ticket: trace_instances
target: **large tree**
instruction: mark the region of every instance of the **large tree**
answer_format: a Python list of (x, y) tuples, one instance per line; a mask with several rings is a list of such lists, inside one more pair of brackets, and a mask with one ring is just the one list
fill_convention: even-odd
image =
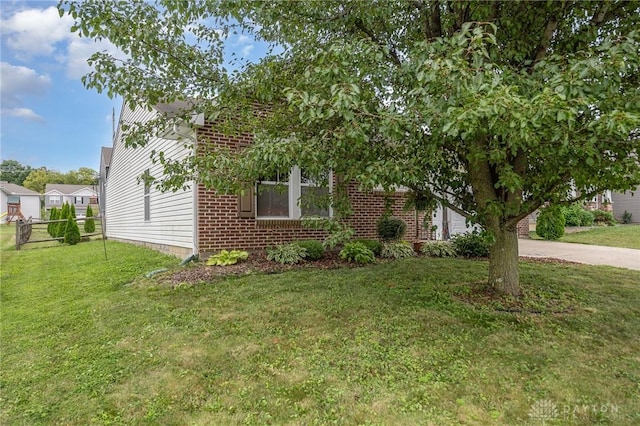
[(0, 180), (19, 185), (23, 185), (24, 181), (31, 172), (33, 170), (30, 166), (26, 166), (15, 160), (3, 160), (0, 164)]
[[(317, 173), (328, 167), (365, 187), (403, 185), (411, 188), (414, 201), (422, 207), (444, 204), (487, 229), (494, 240), (490, 251), (489, 282), (502, 292), (520, 294), (516, 223), (544, 203), (572, 202), (573, 188), (583, 199), (605, 189), (627, 189), (639, 183), (640, 63), (639, 45), (640, 3), (636, 1), (385, 1), (285, 1), (269, 2), (220, 0), (191, 2), (159, 2), (62, 1), (58, 8), (76, 20), (73, 30), (85, 37), (110, 40), (128, 56), (122, 60), (102, 52), (91, 58), (96, 70), (84, 77), (85, 86), (121, 96), (132, 105), (195, 99), (192, 112), (205, 112), (222, 123), (244, 124), (256, 132), (256, 144), (238, 154), (214, 149), (206, 156), (176, 164), (163, 157), (167, 186), (178, 186), (195, 176), (207, 185), (223, 190), (237, 189), (266, 170), (298, 164)], [(256, 65), (225, 59), (223, 43), (234, 31), (245, 32), (274, 46)], [(145, 144), (143, 128), (129, 128), (128, 144)], [(169, 116), (152, 126), (171, 125)], [(257, 113), (255, 105), (268, 105)]]

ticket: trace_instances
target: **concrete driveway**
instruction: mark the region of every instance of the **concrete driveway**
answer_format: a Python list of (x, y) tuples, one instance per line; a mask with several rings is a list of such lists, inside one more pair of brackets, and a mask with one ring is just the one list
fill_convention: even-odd
[(519, 239), (519, 255), (529, 257), (541, 257), (554, 258), (581, 263), (595, 265), (606, 265), (636, 270), (640, 270), (640, 250), (603, 246), (568, 243), (549, 241), (526, 239)]

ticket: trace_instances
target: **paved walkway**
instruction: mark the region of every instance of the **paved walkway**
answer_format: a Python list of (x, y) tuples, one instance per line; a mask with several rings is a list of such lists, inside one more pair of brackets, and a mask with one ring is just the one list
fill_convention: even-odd
[(607, 265), (636, 270), (640, 270), (640, 250), (602, 246), (548, 241), (527, 239), (519, 239), (519, 255), (530, 257), (544, 257), (561, 259), (581, 263), (595, 265)]

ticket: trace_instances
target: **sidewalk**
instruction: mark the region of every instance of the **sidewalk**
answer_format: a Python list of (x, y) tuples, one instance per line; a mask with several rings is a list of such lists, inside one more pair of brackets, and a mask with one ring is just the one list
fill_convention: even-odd
[(640, 250), (602, 246), (549, 241), (526, 239), (519, 239), (519, 255), (529, 257), (543, 257), (554, 258), (581, 263), (595, 265), (606, 265), (636, 270), (640, 270)]

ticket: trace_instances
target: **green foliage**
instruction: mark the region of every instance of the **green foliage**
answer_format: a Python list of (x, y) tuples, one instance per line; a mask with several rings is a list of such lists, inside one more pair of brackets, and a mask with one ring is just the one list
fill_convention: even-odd
[(415, 256), (415, 252), (412, 246), (409, 242), (403, 241), (393, 241), (389, 242), (385, 242), (382, 246), (381, 257), (385, 258), (398, 259), (411, 257)]
[(631, 223), (632, 219), (632, 213), (631, 213), (626, 210), (625, 210), (622, 216), (622, 222), (623, 224), (627, 224)]
[(536, 234), (546, 240), (558, 240), (564, 235), (565, 219), (560, 208), (558, 206), (550, 205), (541, 209), (536, 222)]
[(212, 266), (227, 266), (235, 264), (241, 260), (246, 260), (250, 254), (246, 251), (236, 250), (227, 251), (229, 250), (221, 250), (220, 252), (214, 255), (210, 256), (206, 263), (207, 265)]
[(373, 263), (375, 260), (375, 256), (373, 252), (363, 244), (358, 242), (347, 242), (343, 247), (339, 254), (340, 258), (347, 261), (356, 263), (363, 264)]
[(376, 240), (366, 239), (355, 239), (351, 242), (359, 243), (363, 244), (373, 252), (375, 256), (380, 256), (380, 255), (382, 251), (382, 243)]
[[(58, 235), (56, 234), (58, 225), (57, 223), (50, 223), (48, 224), (47, 225), (47, 231), (51, 237), (55, 237)], [(57, 208), (56, 207), (52, 207), (50, 211), (49, 218), (50, 222), (51, 221), (57, 220), (59, 216), (59, 212)]]
[(455, 250), (458, 256), (467, 257), (485, 257), (489, 256), (489, 239), (486, 231), (481, 231), (473, 230), (473, 231), (453, 236), (451, 240), (455, 248)]
[(308, 228), (319, 229), (326, 231), (328, 235), (322, 244), (327, 249), (333, 249), (337, 246), (350, 240), (354, 233), (354, 231), (346, 224), (335, 218), (303, 218), (303, 225)]
[[(0, 180), (19, 185), (23, 186), (26, 178), (31, 173), (33, 169), (29, 166), (24, 166), (19, 162), (15, 160), (3, 160), (0, 164)], [(43, 191), (37, 191), (41, 193), (45, 191)]]
[(400, 219), (386, 216), (383, 216), (378, 220), (377, 225), (377, 232), (379, 237), (381, 241), (386, 242), (391, 241), (395, 241), (399, 240), (403, 238), (406, 232), (406, 223)]
[(449, 241), (428, 241), (423, 244), (421, 248), (421, 253), (426, 256), (431, 257), (441, 258), (454, 257), (457, 255), (456, 248), (453, 242)]
[(74, 204), (70, 204), (69, 211), (70, 217), (74, 218), (75, 220), (76, 216), (76, 211), (75, 206)]
[(294, 242), (306, 250), (306, 255), (307, 253), (306, 259), (311, 260), (317, 260), (321, 259), (324, 255), (325, 249), (323, 245), (320, 241), (314, 240), (303, 240)]
[(296, 243), (290, 243), (288, 244), (280, 244), (270, 248), (267, 248), (267, 259), (282, 264), (295, 264), (301, 262), (307, 257), (307, 250)]
[(91, 205), (90, 204), (87, 208), (86, 212), (86, 216), (84, 224), (84, 231), (87, 233), (94, 233), (96, 229), (95, 225), (95, 221), (93, 218), (93, 213)]
[(589, 210), (585, 210), (580, 204), (576, 203), (569, 206), (564, 206), (560, 208), (565, 219), (565, 226), (589, 226), (593, 225), (594, 221), (594, 216)]
[(590, 212), (593, 214), (595, 225), (601, 225), (614, 226), (617, 222), (612, 212), (599, 210), (594, 210)]
[[(55, 237), (59, 238), (63, 238), (65, 235), (68, 222), (59, 222), (55, 228)], [(70, 208), (68, 203), (64, 203), (62, 207), (59, 215), (57, 220), (67, 220), (70, 216)]]
[(71, 245), (74, 245), (80, 242), (81, 237), (80, 233), (79, 228), (76, 221), (73, 217), (68, 217), (65, 229), (64, 238), (64, 243)]

